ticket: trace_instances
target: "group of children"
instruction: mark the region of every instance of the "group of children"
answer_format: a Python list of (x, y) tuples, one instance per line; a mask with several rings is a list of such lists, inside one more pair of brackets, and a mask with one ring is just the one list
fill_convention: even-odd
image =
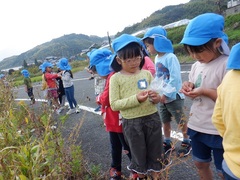
[[(43, 74), (42, 77), (42, 89), (44, 93), (44, 97), (51, 103), (48, 104), (53, 105), (53, 107), (57, 114), (61, 113), (61, 112), (65, 107), (65, 95), (67, 98), (67, 100), (69, 104), (70, 109), (68, 110), (66, 114), (69, 115), (75, 113), (79, 113), (80, 111), (76, 100), (74, 96), (74, 85), (72, 79), (73, 79), (73, 75), (71, 71), (71, 67), (68, 62), (68, 59), (64, 58), (61, 58), (57, 64), (58, 70), (57, 74), (52, 72), (53, 68), (53, 65), (49, 62), (45, 62), (39, 66)], [(33, 89), (31, 79), (29, 76), (29, 71), (25, 69), (21, 71), (21, 72), (24, 77), (24, 82), (26, 90), (27, 93), (31, 100), (31, 104), (35, 104), (35, 99), (33, 93)]]
[[(166, 155), (175, 149), (170, 136), (172, 119), (176, 121), (183, 135), (183, 140), (177, 152), (178, 157), (187, 156), (192, 150), (192, 157), (199, 174), (200, 179), (207, 180), (213, 179), (213, 174), (210, 168), (210, 163), (213, 158), (217, 172), (222, 179), (233, 180), (240, 179), (240, 137), (239, 130), (240, 124), (238, 107), (240, 86), (239, 72), (240, 66), (239, 58), (240, 54), (240, 43), (234, 46), (230, 53), (227, 36), (224, 32), (224, 18), (220, 15), (212, 13), (206, 13), (193, 18), (186, 27), (181, 43), (189, 56), (197, 61), (191, 67), (188, 81), (182, 82), (180, 65), (177, 57), (175, 56), (171, 40), (167, 39), (167, 31), (161, 27), (155, 27), (148, 30), (142, 39), (126, 34), (121, 35), (112, 42), (113, 53), (107, 49), (98, 49), (89, 54), (90, 64), (101, 78), (105, 80), (105, 86), (101, 93), (97, 93), (97, 102), (101, 107), (102, 117), (110, 138), (112, 160), (109, 177), (113, 180), (121, 178), (122, 153), (126, 153), (131, 163), (126, 167), (130, 170), (132, 179), (145, 179), (150, 174), (153, 179), (159, 179), (161, 173), (170, 162), (166, 162)], [(61, 70), (57, 73), (52, 73), (52, 64), (48, 62), (43, 63), (41, 67), (43, 73), (43, 77), (46, 82), (47, 96), (57, 108), (57, 113), (62, 112), (58, 99), (56, 79), (61, 78), (65, 94), (69, 103), (70, 109), (67, 114), (78, 113), (77, 103), (74, 97), (74, 86), (72, 80), (73, 76), (67, 59), (61, 58), (57, 66)], [(31, 82), (28, 71), (22, 70), (27, 92), (33, 104), (35, 103)], [(185, 96), (193, 100), (188, 121), (184, 111), (184, 102)], [(154, 63), (148, 58), (148, 53), (155, 56)], [(155, 89), (152, 85), (153, 81), (158, 83)], [(162, 135), (162, 126), (163, 127), (164, 139)]]
[[(224, 31), (224, 18), (220, 15), (212, 13), (206, 13), (193, 18), (185, 29), (184, 35), (180, 43), (184, 45), (186, 51), (196, 62), (192, 65), (188, 81), (182, 82), (181, 78), (179, 61), (174, 54), (172, 43), (167, 37), (167, 32), (161, 27), (150, 28), (141, 40), (131, 35), (125, 34), (121, 35), (112, 42), (113, 54), (107, 55), (103, 53), (104, 49), (96, 50), (94, 54), (90, 55), (90, 65), (96, 66), (96, 72), (106, 80), (105, 90), (98, 97), (98, 103), (102, 105), (101, 111), (110, 139), (112, 158), (110, 176), (112, 180), (121, 178), (121, 160), (122, 150), (128, 155), (130, 163), (127, 167), (131, 172), (131, 179), (145, 179), (149, 173), (153, 179), (159, 179), (161, 173), (167, 164), (164, 161), (167, 154), (175, 149), (170, 136), (172, 119), (176, 121), (183, 134), (183, 140), (177, 153), (178, 157), (187, 156), (192, 150), (192, 156), (200, 178), (206, 180), (214, 179), (210, 167), (210, 162), (214, 159), (215, 166), (220, 177), (227, 179), (240, 179), (240, 146), (239, 142), (240, 138), (238, 131), (240, 125), (237, 107), (239, 89), (238, 84), (240, 64), (238, 59), (240, 54), (240, 43), (233, 47), (229, 58), (228, 38)], [(149, 70), (144, 69), (145, 61), (143, 50), (145, 46), (151, 55), (155, 55), (155, 71), (154, 78)], [(185, 96), (193, 100), (188, 121), (183, 109)], [(151, 85), (155, 80), (159, 83), (155, 90)], [(162, 127), (163, 125), (164, 138), (162, 138)], [(233, 70), (227, 73), (227, 68)]]

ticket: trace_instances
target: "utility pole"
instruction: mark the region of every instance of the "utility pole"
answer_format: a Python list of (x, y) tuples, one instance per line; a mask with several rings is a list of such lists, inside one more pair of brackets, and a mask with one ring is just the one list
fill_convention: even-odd
[(218, 13), (221, 14), (222, 14), (221, 5), (221, 0), (217, 0), (216, 3), (216, 4), (218, 7)]
[(109, 32), (107, 32), (108, 41), (110, 50), (113, 51), (112, 47), (111, 46), (111, 39), (109, 35)]

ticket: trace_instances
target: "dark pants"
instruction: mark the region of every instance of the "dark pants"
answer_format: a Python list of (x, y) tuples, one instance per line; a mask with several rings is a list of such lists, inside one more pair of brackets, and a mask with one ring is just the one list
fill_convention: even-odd
[(130, 150), (124, 139), (123, 133), (109, 132), (110, 137), (111, 149), (112, 160), (111, 167), (115, 168), (118, 170), (116, 171), (121, 171), (122, 155), (122, 150), (126, 150), (130, 153), (127, 154), (130, 160), (131, 160), (131, 157)]
[[(63, 97), (65, 94), (65, 90), (64, 89), (62, 90), (58, 89), (58, 94), (59, 102), (61, 105), (63, 101)], [(64, 98), (65, 98), (65, 97), (64, 96)]]
[(33, 101), (35, 100), (34, 97), (33, 92), (33, 88), (28, 88), (27, 91), (27, 93), (30, 99)]

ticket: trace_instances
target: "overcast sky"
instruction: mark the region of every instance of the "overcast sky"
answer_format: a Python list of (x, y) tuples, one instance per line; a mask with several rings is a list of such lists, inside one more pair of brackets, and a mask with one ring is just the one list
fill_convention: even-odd
[(149, 17), (154, 12), (161, 9), (166, 6), (189, 2), (189, 0), (117, 0), (119, 1), (111, 0), (0, 0), (0, 21), (1, 25), (0, 34), (0, 61), (5, 58), (14, 55), (18, 55), (35, 47), (36, 46), (67, 34), (76, 33), (76, 34), (95, 35), (102, 37), (107, 35), (108, 31), (110, 35), (114, 35), (118, 32), (120, 32), (126, 27), (142, 21), (143, 19)]

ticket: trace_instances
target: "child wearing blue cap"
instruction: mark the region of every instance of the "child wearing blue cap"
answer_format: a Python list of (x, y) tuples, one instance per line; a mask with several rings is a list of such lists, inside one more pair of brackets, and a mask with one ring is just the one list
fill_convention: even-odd
[(141, 70), (144, 64), (144, 60), (140, 42), (136, 37), (126, 34), (124, 34), (113, 41), (112, 46), (116, 54), (112, 60), (111, 66), (117, 71), (110, 79), (110, 86), (109, 90), (110, 94), (110, 102), (111, 108), (115, 111), (120, 111), (123, 118), (123, 131), (126, 141), (130, 148), (132, 157), (131, 162), (128, 169), (137, 173), (140, 178), (145, 178), (148, 172), (152, 175), (154, 179), (157, 179), (163, 167), (163, 155), (161, 121), (154, 101), (150, 103), (148, 96), (149, 91), (148, 89), (153, 77), (148, 70)]
[(112, 56), (112, 52), (111, 54), (109, 54), (105, 52), (110, 50), (104, 50), (98, 49), (100, 50), (96, 50), (94, 54), (90, 56), (91, 65), (96, 67), (96, 73), (102, 78), (106, 80), (105, 88), (104, 89), (102, 93), (98, 95), (96, 99), (97, 103), (101, 105), (101, 112), (107, 132), (109, 132), (110, 141), (111, 147), (111, 156), (112, 158), (111, 167), (109, 171), (110, 177), (111, 180), (116, 180), (121, 179), (122, 161), (122, 152), (123, 150), (130, 160), (131, 156), (129, 147), (126, 143), (123, 135), (122, 128), (122, 119), (120, 114), (119, 111), (113, 111), (110, 105), (109, 98), (109, 82), (111, 77), (115, 72), (111, 68), (110, 70), (110, 65)]
[(142, 39), (151, 55), (157, 54), (155, 57), (156, 78), (163, 78), (164, 83), (170, 87), (176, 88), (175, 90), (170, 92), (163, 92), (159, 100), (160, 102), (159, 106), (160, 110), (160, 116), (163, 123), (164, 139), (163, 143), (165, 154), (167, 154), (175, 149), (174, 145), (171, 139), (171, 122), (173, 118), (178, 124), (178, 129), (180, 129), (183, 135), (183, 140), (181, 144), (181, 148), (178, 150), (178, 154), (180, 157), (188, 155), (191, 151), (191, 146), (189, 138), (187, 134), (187, 125), (186, 118), (184, 112), (184, 95), (180, 91), (182, 85), (180, 64), (178, 59), (173, 52), (173, 47), (171, 41), (166, 37), (167, 33), (164, 28), (158, 26), (152, 28), (147, 31)]
[(21, 72), (21, 73), (24, 77), (24, 80), (25, 90), (31, 100), (31, 104), (35, 104), (35, 98), (33, 92), (33, 88), (31, 80), (29, 71), (25, 69), (24, 68)]
[(189, 76), (189, 81), (183, 82), (182, 89), (181, 91), (188, 97), (192, 99), (192, 105), (191, 107), (188, 125), (188, 135), (190, 136), (192, 148), (192, 157), (197, 168), (200, 178), (210, 180), (214, 178), (210, 168), (210, 163), (212, 159), (212, 155), (213, 153), (214, 163), (219, 174), (222, 178), (222, 168), (223, 152), (222, 139), (212, 122), (212, 115), (217, 95), (217, 89), (226, 73), (226, 64), (229, 53), (229, 49), (225, 41), (227, 37), (223, 31), (224, 27), (224, 18), (220, 15), (212, 13), (206, 13), (198, 16), (191, 20), (187, 26), (181, 41), (186, 51), (191, 57), (197, 61), (192, 66)]
[(58, 89), (56, 81), (56, 78), (61, 77), (61, 75), (56, 73), (52, 73), (52, 71), (53, 65), (49, 62), (45, 62), (41, 65), (42, 71), (42, 72), (44, 75), (44, 79), (46, 80), (47, 86), (47, 97), (52, 104), (53, 105), (54, 105), (56, 109), (55, 109), (57, 114), (60, 114), (62, 110), (58, 101), (58, 94), (57, 89)]
[[(94, 64), (98, 64), (102, 59), (103, 58), (110, 56), (112, 53), (109, 49), (105, 48), (101, 48), (103, 49), (94, 49), (89, 53), (88, 54), (90, 60), (89, 71), (91, 73), (94, 80), (94, 85), (95, 95), (96, 97), (102, 93), (104, 89), (106, 83), (106, 79), (100, 77), (98, 73), (96, 72), (96, 68)], [(101, 110), (101, 105), (97, 105), (99, 106), (94, 109), (95, 113), (96, 112)]]
[(217, 90), (218, 95), (214, 109), (213, 115), (212, 117), (212, 121), (214, 125), (223, 139), (224, 157), (222, 164), (223, 173), (226, 180), (239, 180), (240, 178), (240, 135), (239, 131), (240, 127), (240, 113), (239, 109), (240, 95), (239, 97), (240, 91), (240, 42), (232, 47), (227, 63), (227, 69), (229, 70)]
[(0, 74), (0, 80), (4, 78), (6, 76), (4, 74)]
[(70, 108), (68, 112), (65, 114), (69, 115), (75, 113), (79, 113), (80, 111), (78, 107), (77, 102), (74, 96), (74, 85), (72, 79), (73, 79), (73, 75), (71, 69), (72, 69), (68, 62), (68, 59), (64, 58), (61, 58), (58, 63), (57, 65), (58, 67), (61, 71), (59, 73), (61, 76), (62, 81), (65, 92)]

